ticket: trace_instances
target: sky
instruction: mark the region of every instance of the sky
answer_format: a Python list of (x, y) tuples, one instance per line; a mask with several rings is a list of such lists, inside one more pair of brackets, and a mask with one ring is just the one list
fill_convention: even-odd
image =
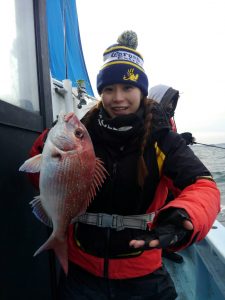
[(96, 76), (103, 63), (103, 53), (105, 49), (116, 42), (119, 35), (126, 30), (134, 30), (138, 36), (138, 46), (137, 51), (141, 53), (144, 59), (144, 68), (149, 80), (149, 87), (159, 84), (164, 84), (179, 90), (180, 96), (175, 115), (178, 132), (190, 131), (198, 142), (212, 144), (225, 143), (225, 33), (224, 0), (110, 0), (76, 0), (80, 33), (85, 62), (95, 96), (99, 97), (96, 88)]

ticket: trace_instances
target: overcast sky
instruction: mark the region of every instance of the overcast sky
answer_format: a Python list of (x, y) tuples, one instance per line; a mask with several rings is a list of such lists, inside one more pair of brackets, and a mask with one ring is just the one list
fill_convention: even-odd
[(76, 0), (81, 38), (84, 56), (89, 76), (95, 96), (99, 97), (96, 90), (96, 76), (103, 63), (102, 58), (103, 53), (106, 48), (116, 42), (118, 36), (125, 30), (134, 30), (138, 35), (139, 44), (137, 49), (142, 55), (144, 59), (144, 67), (149, 79), (150, 87), (159, 84), (166, 84), (180, 91), (181, 96), (178, 103), (175, 118), (179, 132), (190, 131), (196, 138), (197, 142), (208, 143), (225, 143), (225, 31), (224, 0), (120, 0)]

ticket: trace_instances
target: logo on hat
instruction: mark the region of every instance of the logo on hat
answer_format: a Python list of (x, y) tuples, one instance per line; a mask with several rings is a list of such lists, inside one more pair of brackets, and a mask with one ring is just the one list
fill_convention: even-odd
[(127, 77), (126, 75), (123, 76), (123, 80), (129, 80), (137, 82), (136, 81), (138, 80), (139, 76), (139, 74), (134, 75), (136, 74), (134, 74), (134, 69), (132, 68), (133, 69), (128, 69), (127, 73)]

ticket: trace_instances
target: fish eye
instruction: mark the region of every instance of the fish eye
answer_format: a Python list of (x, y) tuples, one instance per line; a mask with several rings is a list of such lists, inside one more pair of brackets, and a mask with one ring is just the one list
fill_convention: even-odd
[(77, 138), (82, 138), (84, 134), (83, 130), (81, 128), (77, 128), (74, 133)]

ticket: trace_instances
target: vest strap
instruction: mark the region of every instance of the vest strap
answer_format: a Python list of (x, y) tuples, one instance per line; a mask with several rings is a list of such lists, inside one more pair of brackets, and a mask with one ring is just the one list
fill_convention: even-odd
[(113, 214), (112, 215), (103, 213), (86, 213), (72, 220), (72, 222), (78, 222), (82, 223), (96, 226), (104, 228), (111, 228), (116, 230), (117, 231), (123, 230), (124, 228), (128, 228), (146, 230), (149, 222), (152, 222), (155, 216), (155, 213), (144, 214), (138, 215), (131, 215), (125, 216)]

